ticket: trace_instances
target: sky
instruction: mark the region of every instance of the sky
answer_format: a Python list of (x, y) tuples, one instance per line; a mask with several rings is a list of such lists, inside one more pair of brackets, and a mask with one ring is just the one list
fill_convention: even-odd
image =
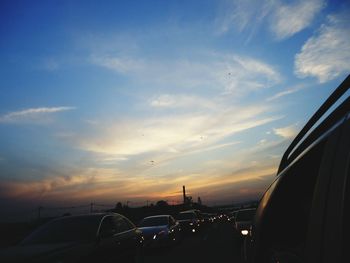
[(189, 1), (10, 1), (2, 0), (0, 4), (0, 204), (2, 211), (42, 206), (84, 205), (93, 202), (108, 204), (120, 202), (135, 206), (163, 199), (175, 204), (182, 201), (182, 185), (186, 185), (187, 192), (195, 201), (199, 195), (204, 205), (225, 204), (259, 199), (274, 178), (281, 156), (293, 138), (320, 105), (350, 72), (350, 1), (311, 0), (307, 1), (257, 0)]

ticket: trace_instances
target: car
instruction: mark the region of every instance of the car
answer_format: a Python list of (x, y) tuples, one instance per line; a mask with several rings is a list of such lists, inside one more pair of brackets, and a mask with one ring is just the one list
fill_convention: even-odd
[(255, 208), (251, 208), (249, 209), (243, 209), (239, 210), (235, 213), (236, 215), (234, 219), (235, 228), (238, 233), (243, 237), (247, 235), (251, 227), (252, 223), (255, 213), (256, 209)]
[(182, 230), (187, 233), (194, 233), (198, 232), (201, 226), (201, 222), (196, 212), (192, 210), (188, 210), (190, 211), (186, 211), (180, 212), (176, 218), (180, 224)]
[(84, 215), (68, 216), (57, 218), (41, 226), (16, 246), (1, 250), (0, 255), (0, 262), (36, 262), (40, 263), (49, 262), (113, 262), (117, 261), (124, 262), (141, 262), (143, 255), (143, 239), (142, 232), (136, 228), (134, 224), (125, 217), (119, 214), (113, 213), (93, 213)]
[(237, 210), (235, 211), (234, 211), (230, 213), (230, 217), (229, 218), (232, 223), (235, 224), (237, 214), (238, 210)]
[(202, 213), (203, 223), (206, 227), (207, 226), (213, 222), (211, 217), (209, 213)]
[(179, 223), (170, 215), (157, 215), (155, 216), (150, 216), (143, 219), (139, 224), (139, 228), (142, 232), (145, 239), (145, 247), (156, 247), (169, 246), (175, 243), (180, 240), (181, 236), (181, 228)]
[(252, 263), (263, 262), (297, 263), (306, 262), (322, 263), (335, 262), (350, 262), (349, 248), (350, 196), (350, 101), (349, 93), (350, 81), (350, 74), (329, 97), (309, 120), (284, 153), (281, 160), (276, 177), (261, 199), (251, 228), (244, 245), (244, 260)]

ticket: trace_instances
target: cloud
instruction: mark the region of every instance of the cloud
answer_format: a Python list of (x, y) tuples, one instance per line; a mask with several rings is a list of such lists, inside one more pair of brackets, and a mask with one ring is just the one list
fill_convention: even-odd
[[(131, 160), (132, 169), (119, 163), (118, 168), (109, 166), (109, 168), (93, 167), (94, 163), (90, 163), (86, 168), (71, 169), (61, 168), (51, 171), (41, 170), (42, 180), (40, 176), (32, 177), (28, 176), (21, 180), (3, 181), (0, 186), (1, 197), (11, 198), (13, 200), (24, 200), (54, 204), (65, 202), (69, 200), (70, 203), (83, 204), (93, 201), (115, 203), (121, 200), (130, 200), (134, 203), (139, 201), (167, 199), (172, 200), (177, 200), (182, 196), (178, 191), (184, 183), (188, 188), (189, 194), (198, 195), (207, 201), (215, 198), (222, 201), (228, 196), (244, 199), (255, 198), (263, 193), (276, 171), (278, 159), (270, 157), (276, 147), (281, 148), (281, 143), (268, 142), (238, 151), (234, 151), (227, 155), (216, 157), (212, 154), (209, 161), (187, 158), (187, 154), (195, 154), (204, 151), (211, 151), (221, 148), (225, 148), (237, 145), (235, 142), (207, 144), (203, 147), (198, 146), (187, 149), (182, 149), (186, 160), (190, 161), (190, 169), (184, 162), (179, 166), (174, 159), (163, 166), (157, 164), (149, 168), (144, 165), (138, 169), (134, 168), (140, 164), (135, 158)], [(127, 161), (126, 158), (120, 158), (116, 155), (110, 155), (96, 154), (97, 162)], [(247, 187), (243, 189), (251, 189), (250, 194), (240, 195), (237, 192), (243, 184)], [(169, 155), (165, 152), (160, 152), (159, 156)], [(172, 165), (176, 168), (173, 172)], [(175, 155), (180, 153), (170, 153)], [(199, 138), (198, 142), (203, 141)]]
[(36, 123), (44, 121), (47, 116), (54, 113), (66, 111), (75, 109), (75, 107), (71, 107), (64, 106), (60, 107), (50, 107), (32, 108), (26, 109), (24, 110), (11, 112), (0, 116), (0, 123), (29, 123), (36, 122)]
[(349, 43), (350, 37), (350, 20), (347, 12), (346, 15), (336, 15), (328, 16), (327, 22), (321, 25), (320, 29), (310, 38), (306, 42), (299, 53), (295, 57), (294, 71), (297, 76), (301, 78), (309, 77), (309, 76), (318, 78), (319, 83), (323, 83), (331, 80), (342, 74), (347, 74), (350, 70), (350, 47)]
[(233, 27), (241, 32), (251, 26), (254, 28), (260, 24), (263, 20), (271, 11), (274, 5), (274, 1), (263, 1), (255, 0), (251, 1), (239, 0), (232, 1), (228, 2), (228, 7), (226, 4), (221, 11), (217, 19), (218, 29), (219, 34), (227, 33)]
[(310, 0), (306, 1), (301, 0), (288, 4), (278, 4), (275, 9), (272, 15), (270, 25), (271, 30), (275, 35), (278, 40), (284, 39), (290, 37), (308, 27), (314, 19), (316, 15), (322, 10), (325, 5), (324, 0)]
[(138, 71), (146, 68), (147, 64), (143, 61), (139, 59), (135, 59), (126, 57), (118, 57), (106, 55), (107, 56), (102, 56), (92, 55), (90, 59), (90, 61), (94, 64), (113, 70), (120, 73), (125, 73)]
[(277, 135), (287, 139), (292, 138), (293, 138), (297, 135), (298, 131), (297, 125), (295, 124), (292, 125), (284, 127), (278, 128), (273, 129), (273, 132)]
[(247, 30), (251, 31), (251, 35), (264, 24), (262, 23), (268, 23), (268, 28), (277, 40), (282, 40), (290, 37), (308, 27), (312, 22), (317, 14), (322, 10), (325, 5), (324, 0), (312, 0), (306, 1), (298, 0), (288, 3), (284, 3), (278, 0), (275, 1), (267, 0), (262, 1), (258, 0), (247, 1), (243, 0), (233, 0), (220, 15), (218, 19), (219, 26), (218, 30), (220, 34), (226, 33), (232, 28), (236, 28), (240, 32)]
[(117, 187), (119, 194), (126, 195), (133, 184), (131, 183), (134, 179), (132, 176), (126, 177), (116, 169), (96, 168), (86, 168), (79, 171), (64, 171), (65, 175), (50, 174), (51, 176), (46, 175), (43, 179), (14, 181), (3, 181), (1, 185), (1, 196), (18, 199), (16, 198), (23, 199), (24, 198), (33, 200), (43, 198), (48, 201), (64, 199), (66, 196), (70, 196), (71, 200), (79, 200), (93, 196), (97, 197), (100, 195), (110, 194), (112, 187), (115, 191)]
[(212, 146), (219, 141), (239, 132), (271, 122), (279, 118), (278, 116), (266, 116), (269, 108), (265, 106), (255, 106), (236, 107), (226, 108), (215, 111), (192, 113), (174, 114), (162, 117), (142, 119), (136, 118), (123, 121), (118, 121), (117, 124), (107, 123), (99, 127), (109, 127), (105, 129), (96, 130), (96, 135), (88, 135), (80, 134), (76, 140), (80, 148), (89, 151), (107, 154), (113, 154), (117, 156), (137, 155), (154, 152), (159, 152), (168, 153), (193, 151), (203, 147), (207, 147)]
[(162, 94), (150, 100), (150, 106), (157, 108), (187, 108), (191, 107), (191, 108), (195, 107), (204, 108), (214, 109), (215, 108), (219, 106), (214, 102), (214, 101), (206, 99), (202, 97), (193, 95), (194, 96), (179, 94)]
[(280, 98), (297, 92), (307, 87), (306, 86), (301, 84), (293, 87), (289, 88), (274, 95), (268, 98), (267, 97), (267, 101), (272, 101)]
[[(278, 71), (271, 65), (257, 59), (235, 55), (230, 55), (208, 52), (205, 54), (201, 54), (201, 58), (179, 59), (173, 61), (119, 56), (102, 55), (98, 56), (94, 55), (90, 62), (98, 66), (114, 71), (127, 77), (132, 81), (144, 87), (150, 86), (154, 87), (156, 86), (186, 90), (195, 88), (200, 89), (221, 90), (225, 93), (234, 93), (237, 95), (242, 94), (259, 89), (273, 86), (281, 82), (282, 78)], [(170, 95), (163, 95), (162, 98), (153, 101), (153, 106), (167, 106), (176, 105)], [(189, 103), (183, 100), (189, 97), (181, 98), (181, 103)]]
[(60, 68), (60, 64), (57, 60), (57, 59), (51, 57), (47, 57), (42, 59), (41, 64), (39, 67), (41, 69), (48, 71), (54, 71), (59, 69)]

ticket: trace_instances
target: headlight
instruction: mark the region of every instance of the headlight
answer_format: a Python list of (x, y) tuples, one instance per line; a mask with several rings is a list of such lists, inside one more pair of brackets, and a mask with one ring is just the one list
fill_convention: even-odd
[(248, 235), (248, 230), (241, 230), (241, 234), (244, 235)]
[(192, 226), (193, 224), (193, 222), (191, 222), (188, 224)]
[(153, 237), (153, 239), (154, 241), (157, 237), (156, 233)]

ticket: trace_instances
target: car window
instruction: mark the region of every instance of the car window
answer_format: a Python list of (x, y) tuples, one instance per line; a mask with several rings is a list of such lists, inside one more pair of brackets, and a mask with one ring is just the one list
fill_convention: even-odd
[(160, 217), (152, 217), (146, 218), (141, 221), (140, 226), (143, 227), (157, 226), (168, 225), (168, 218), (163, 216), (158, 216)]
[(125, 221), (126, 226), (128, 229), (128, 230), (136, 228), (136, 226), (128, 219), (124, 217), (121, 218)]
[[(275, 181), (274, 186), (273, 194), (269, 203), (269, 207), (265, 210), (264, 221), (265, 226), (264, 233), (264, 244), (267, 250), (271, 250), (275, 251), (284, 250), (293, 251), (293, 254), (300, 256), (304, 248), (308, 230), (310, 210), (311, 208), (315, 185), (318, 177), (324, 151), (327, 140), (323, 140), (307, 152)], [(240, 217), (238, 211), (237, 217)]]
[(100, 234), (102, 237), (106, 237), (111, 236), (117, 232), (116, 228), (115, 224), (114, 224), (111, 216), (108, 216), (104, 218), (101, 224), (100, 230)]
[(173, 217), (169, 217), (170, 225), (175, 225), (176, 222), (174, 218)]
[(113, 219), (113, 223), (116, 230), (116, 233), (119, 233), (127, 231), (134, 228), (132, 224), (131, 226), (130, 222), (127, 222), (127, 220), (120, 216), (114, 216)]
[(22, 245), (36, 244), (53, 243), (76, 241), (93, 240), (96, 236), (97, 231), (99, 222), (99, 218), (93, 217), (79, 217), (63, 218), (58, 220), (54, 220), (44, 225), (34, 232), (21, 242)]
[(178, 220), (183, 220), (194, 219), (196, 216), (196, 214), (192, 212), (188, 212), (186, 213), (180, 213), (177, 217)]

